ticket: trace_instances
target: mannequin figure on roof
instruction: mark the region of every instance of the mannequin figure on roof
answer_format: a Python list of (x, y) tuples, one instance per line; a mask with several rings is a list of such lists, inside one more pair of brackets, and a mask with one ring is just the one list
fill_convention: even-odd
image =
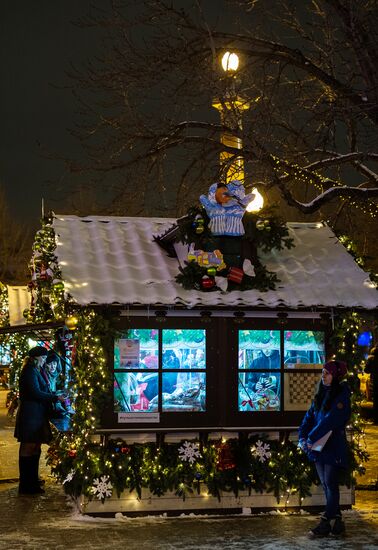
[(207, 196), (203, 195), (200, 196), (200, 202), (204, 207), (210, 219), (209, 225), (211, 232), (214, 236), (227, 236), (236, 237), (244, 235), (244, 229), (242, 220), (246, 207), (254, 199), (254, 194), (245, 195), (244, 185), (236, 179), (227, 184), (217, 183), (211, 185)]

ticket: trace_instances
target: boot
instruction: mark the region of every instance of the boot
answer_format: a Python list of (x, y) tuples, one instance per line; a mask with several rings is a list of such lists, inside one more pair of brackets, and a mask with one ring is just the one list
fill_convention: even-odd
[(45, 484), (45, 480), (39, 476), (38, 469), (39, 471), (39, 462), (41, 454), (41, 449), (40, 449), (36, 456), (38, 456), (37, 471), (38, 480), (38, 484), (41, 486)]
[(322, 538), (326, 537), (330, 534), (331, 530), (331, 528), (330, 521), (325, 516), (321, 516), (319, 524), (308, 532), (308, 537), (312, 539), (318, 538)]
[(35, 489), (35, 494), (41, 494), (45, 493), (45, 490), (41, 488), (41, 484), (39, 478), (38, 472), (39, 468), (39, 463), (41, 452), (40, 450), (39, 453), (35, 455), (32, 456), (33, 460), (31, 464), (32, 464), (32, 474), (31, 472), (32, 480), (32, 485)]
[(342, 520), (341, 514), (340, 516), (336, 516), (336, 517), (333, 524), (332, 529), (331, 531), (332, 535), (339, 536), (343, 535), (345, 532), (345, 524)]
[(35, 478), (36, 467), (36, 463), (35, 456), (19, 456), (19, 468), (20, 474), (19, 491), (19, 495), (28, 495), (41, 494), (45, 492), (43, 489), (41, 489)]

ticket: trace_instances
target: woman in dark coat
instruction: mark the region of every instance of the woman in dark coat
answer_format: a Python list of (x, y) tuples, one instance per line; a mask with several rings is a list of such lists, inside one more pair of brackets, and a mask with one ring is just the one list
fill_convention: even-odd
[(19, 396), (20, 402), (16, 419), (15, 436), (20, 443), (19, 458), (19, 469), (20, 475), (19, 494), (39, 494), (45, 492), (40, 486), (38, 475), (39, 460), (41, 453), (41, 444), (51, 442), (52, 434), (48, 420), (49, 408), (53, 402), (63, 399), (50, 392), (49, 388), (40, 372), (46, 360), (48, 352), (44, 347), (38, 346), (30, 349), (21, 372), (19, 382)]
[[(350, 391), (348, 384), (343, 379), (347, 373), (347, 366), (343, 361), (328, 361), (324, 366), (320, 383), (312, 405), (306, 414), (299, 429), (299, 443), (302, 449), (307, 453), (309, 460), (315, 462), (316, 469), (325, 494), (326, 502), (326, 507), (319, 524), (308, 533), (310, 538), (324, 537), (330, 534), (339, 535), (344, 534), (345, 526), (342, 520), (339, 504), (339, 477), (340, 469), (348, 467), (348, 446), (345, 429), (351, 414)], [(317, 443), (324, 436), (326, 440), (322, 449)]]

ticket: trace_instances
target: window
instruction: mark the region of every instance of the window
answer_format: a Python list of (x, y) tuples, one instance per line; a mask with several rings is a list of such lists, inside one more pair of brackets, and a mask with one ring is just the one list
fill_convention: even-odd
[(130, 329), (119, 338), (115, 340), (114, 351), (114, 394), (115, 412), (139, 413), (170, 412), (206, 412), (206, 331), (202, 329), (145, 329)]
[(270, 330), (239, 330), (238, 359), (238, 411), (280, 411), (281, 365), (280, 340), (280, 331)]

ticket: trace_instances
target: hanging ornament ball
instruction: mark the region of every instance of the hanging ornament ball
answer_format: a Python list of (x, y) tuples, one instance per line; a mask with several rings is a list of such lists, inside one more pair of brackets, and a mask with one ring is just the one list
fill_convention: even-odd
[(269, 220), (265, 220), (264, 223), (264, 230), (267, 231), (271, 231), (271, 228)]
[(63, 281), (59, 280), (55, 280), (52, 285), (55, 291), (63, 291), (64, 289), (64, 285)]
[(216, 267), (215, 266), (211, 266), (207, 268), (207, 273), (209, 276), (214, 277), (216, 275), (217, 271)]
[(30, 310), (27, 308), (23, 310), (23, 316), (26, 320), (27, 319), (30, 313)]
[(122, 454), (129, 454), (130, 452), (130, 448), (127, 446), (122, 446), (121, 449), (120, 448)]
[(204, 231), (204, 226), (202, 225), (197, 225), (195, 229), (196, 234), (202, 234)]
[(204, 277), (201, 282), (201, 285), (203, 289), (210, 289), (215, 286), (215, 280), (211, 278), (207, 277)]
[(75, 330), (77, 326), (78, 322), (78, 318), (77, 317), (73, 315), (68, 315), (70, 316), (66, 317), (65, 322), (66, 327), (70, 330)]
[(256, 226), (257, 230), (261, 231), (265, 229), (265, 224), (264, 220), (260, 219), (259, 218), (256, 222)]

